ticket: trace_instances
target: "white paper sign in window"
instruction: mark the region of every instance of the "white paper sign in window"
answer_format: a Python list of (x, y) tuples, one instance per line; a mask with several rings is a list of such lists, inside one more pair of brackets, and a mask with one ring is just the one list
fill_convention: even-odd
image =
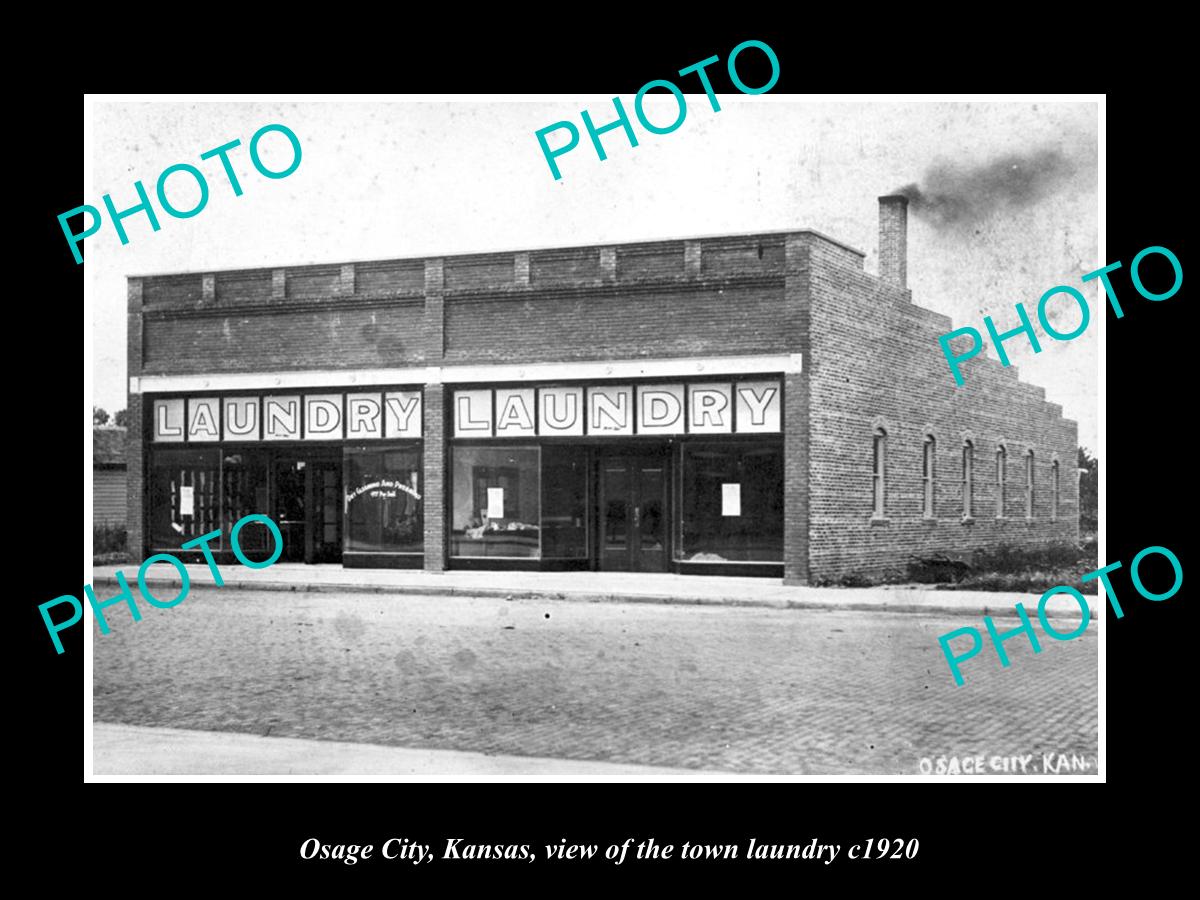
[(504, 517), (504, 489), (497, 487), (489, 487), (487, 490), (487, 517), (490, 519), (500, 519)]
[(781, 413), (781, 398), (780, 383), (776, 381), (764, 381), (760, 382), (741, 382), (736, 385), (737, 403), (737, 433), (776, 433), (780, 431)]
[(194, 516), (194, 486), (186, 485), (180, 487), (179, 503), (180, 509), (180, 516)]
[(741, 508), (740, 483), (722, 483), (722, 516), (741, 516)]

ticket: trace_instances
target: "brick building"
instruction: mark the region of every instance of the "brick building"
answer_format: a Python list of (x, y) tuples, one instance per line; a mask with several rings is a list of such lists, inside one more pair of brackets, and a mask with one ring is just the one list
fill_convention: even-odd
[(127, 429), (118, 427), (93, 428), (93, 524), (100, 526), (125, 527), (127, 513), (126, 455)]
[[(129, 526), (131, 552), (177, 551), (186, 541), (221, 528), (220, 555), (229, 558), (228, 528), (248, 512), (268, 514), (284, 534), (284, 560), (363, 566), (556, 568), (768, 575), (799, 583), (900, 570), (913, 554), (1077, 539), (1076, 426), (1012, 369), (982, 355), (965, 364), (966, 386), (955, 388), (935, 337), (953, 327), (948, 318), (915, 305), (906, 286), (906, 203), (899, 197), (880, 198), (880, 276), (864, 272), (862, 252), (808, 230), (602, 246), (129, 278), (130, 399)], [(239, 543), (251, 555), (273, 549), (265, 526), (247, 525)]]

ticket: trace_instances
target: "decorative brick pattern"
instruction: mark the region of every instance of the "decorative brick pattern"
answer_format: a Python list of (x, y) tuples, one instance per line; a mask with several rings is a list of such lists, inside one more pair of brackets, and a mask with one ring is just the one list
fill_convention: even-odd
[(615, 281), (616, 277), (616, 247), (599, 247), (600, 272), (602, 281), (609, 282)]
[(690, 278), (700, 277), (701, 272), (702, 246), (699, 241), (686, 241), (684, 245), (684, 266), (685, 274)]
[(276, 309), (234, 311), (216, 307), (202, 316), (145, 318), (145, 370), (148, 374), (169, 373), (246, 372), (302, 369), (307, 367), (338, 368), (400, 366), (422, 361), (424, 350), (422, 336), (424, 309), (420, 299), (341, 308), (319, 305), (314, 308), (281, 305)]

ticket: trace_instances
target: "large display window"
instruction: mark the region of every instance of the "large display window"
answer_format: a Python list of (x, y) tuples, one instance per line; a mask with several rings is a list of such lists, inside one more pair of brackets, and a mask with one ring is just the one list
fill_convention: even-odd
[[(250, 449), (226, 449), (222, 459), (222, 481), (224, 494), (222, 540), (227, 542), (233, 526), (244, 517), (253, 514), (270, 515), (269, 492), (269, 458), (266, 451)], [(265, 524), (256, 521), (247, 524), (239, 531), (238, 544), (245, 555), (252, 560), (259, 561), (269, 558), (274, 551), (274, 538)]]
[[(201, 450), (155, 449), (152, 455), (150, 486), (150, 544), (152, 551), (179, 549), (181, 545), (205, 534), (221, 529), (220, 514), (220, 450), (213, 448)], [(209, 546), (219, 546), (215, 541)]]
[(451, 556), (541, 559), (540, 448), (455, 446), (452, 450), (452, 489)]
[(680, 562), (758, 562), (781, 563), (783, 558), (783, 452), (780, 444), (688, 444), (683, 446), (679, 499), (681, 518), (676, 558)]
[(421, 450), (419, 446), (385, 449), (373, 448), (346, 448), (345, 518), (346, 552), (419, 554), (423, 552), (423, 502)]
[(488, 447), (459, 445), (451, 448), (452, 476), (451, 557), (496, 559), (587, 560), (589, 553), (589, 455), (586, 447), (570, 446)]
[(588, 555), (589, 490), (588, 465), (589, 456), (586, 447), (544, 446), (541, 453), (542, 473), (542, 506), (541, 517), (542, 539), (542, 558), (547, 559), (586, 559)]

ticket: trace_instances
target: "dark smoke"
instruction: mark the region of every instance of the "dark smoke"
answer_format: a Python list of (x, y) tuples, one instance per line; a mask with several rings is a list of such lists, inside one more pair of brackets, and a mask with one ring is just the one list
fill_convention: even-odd
[(1019, 209), (1028, 207), (1061, 188), (1075, 168), (1074, 164), (1057, 149), (1043, 149), (1027, 155), (1007, 154), (981, 166), (963, 166), (946, 162), (935, 163), (926, 172), (921, 182), (907, 185), (893, 192), (908, 198), (910, 211), (941, 229), (968, 225), (984, 218), (1002, 208)]

